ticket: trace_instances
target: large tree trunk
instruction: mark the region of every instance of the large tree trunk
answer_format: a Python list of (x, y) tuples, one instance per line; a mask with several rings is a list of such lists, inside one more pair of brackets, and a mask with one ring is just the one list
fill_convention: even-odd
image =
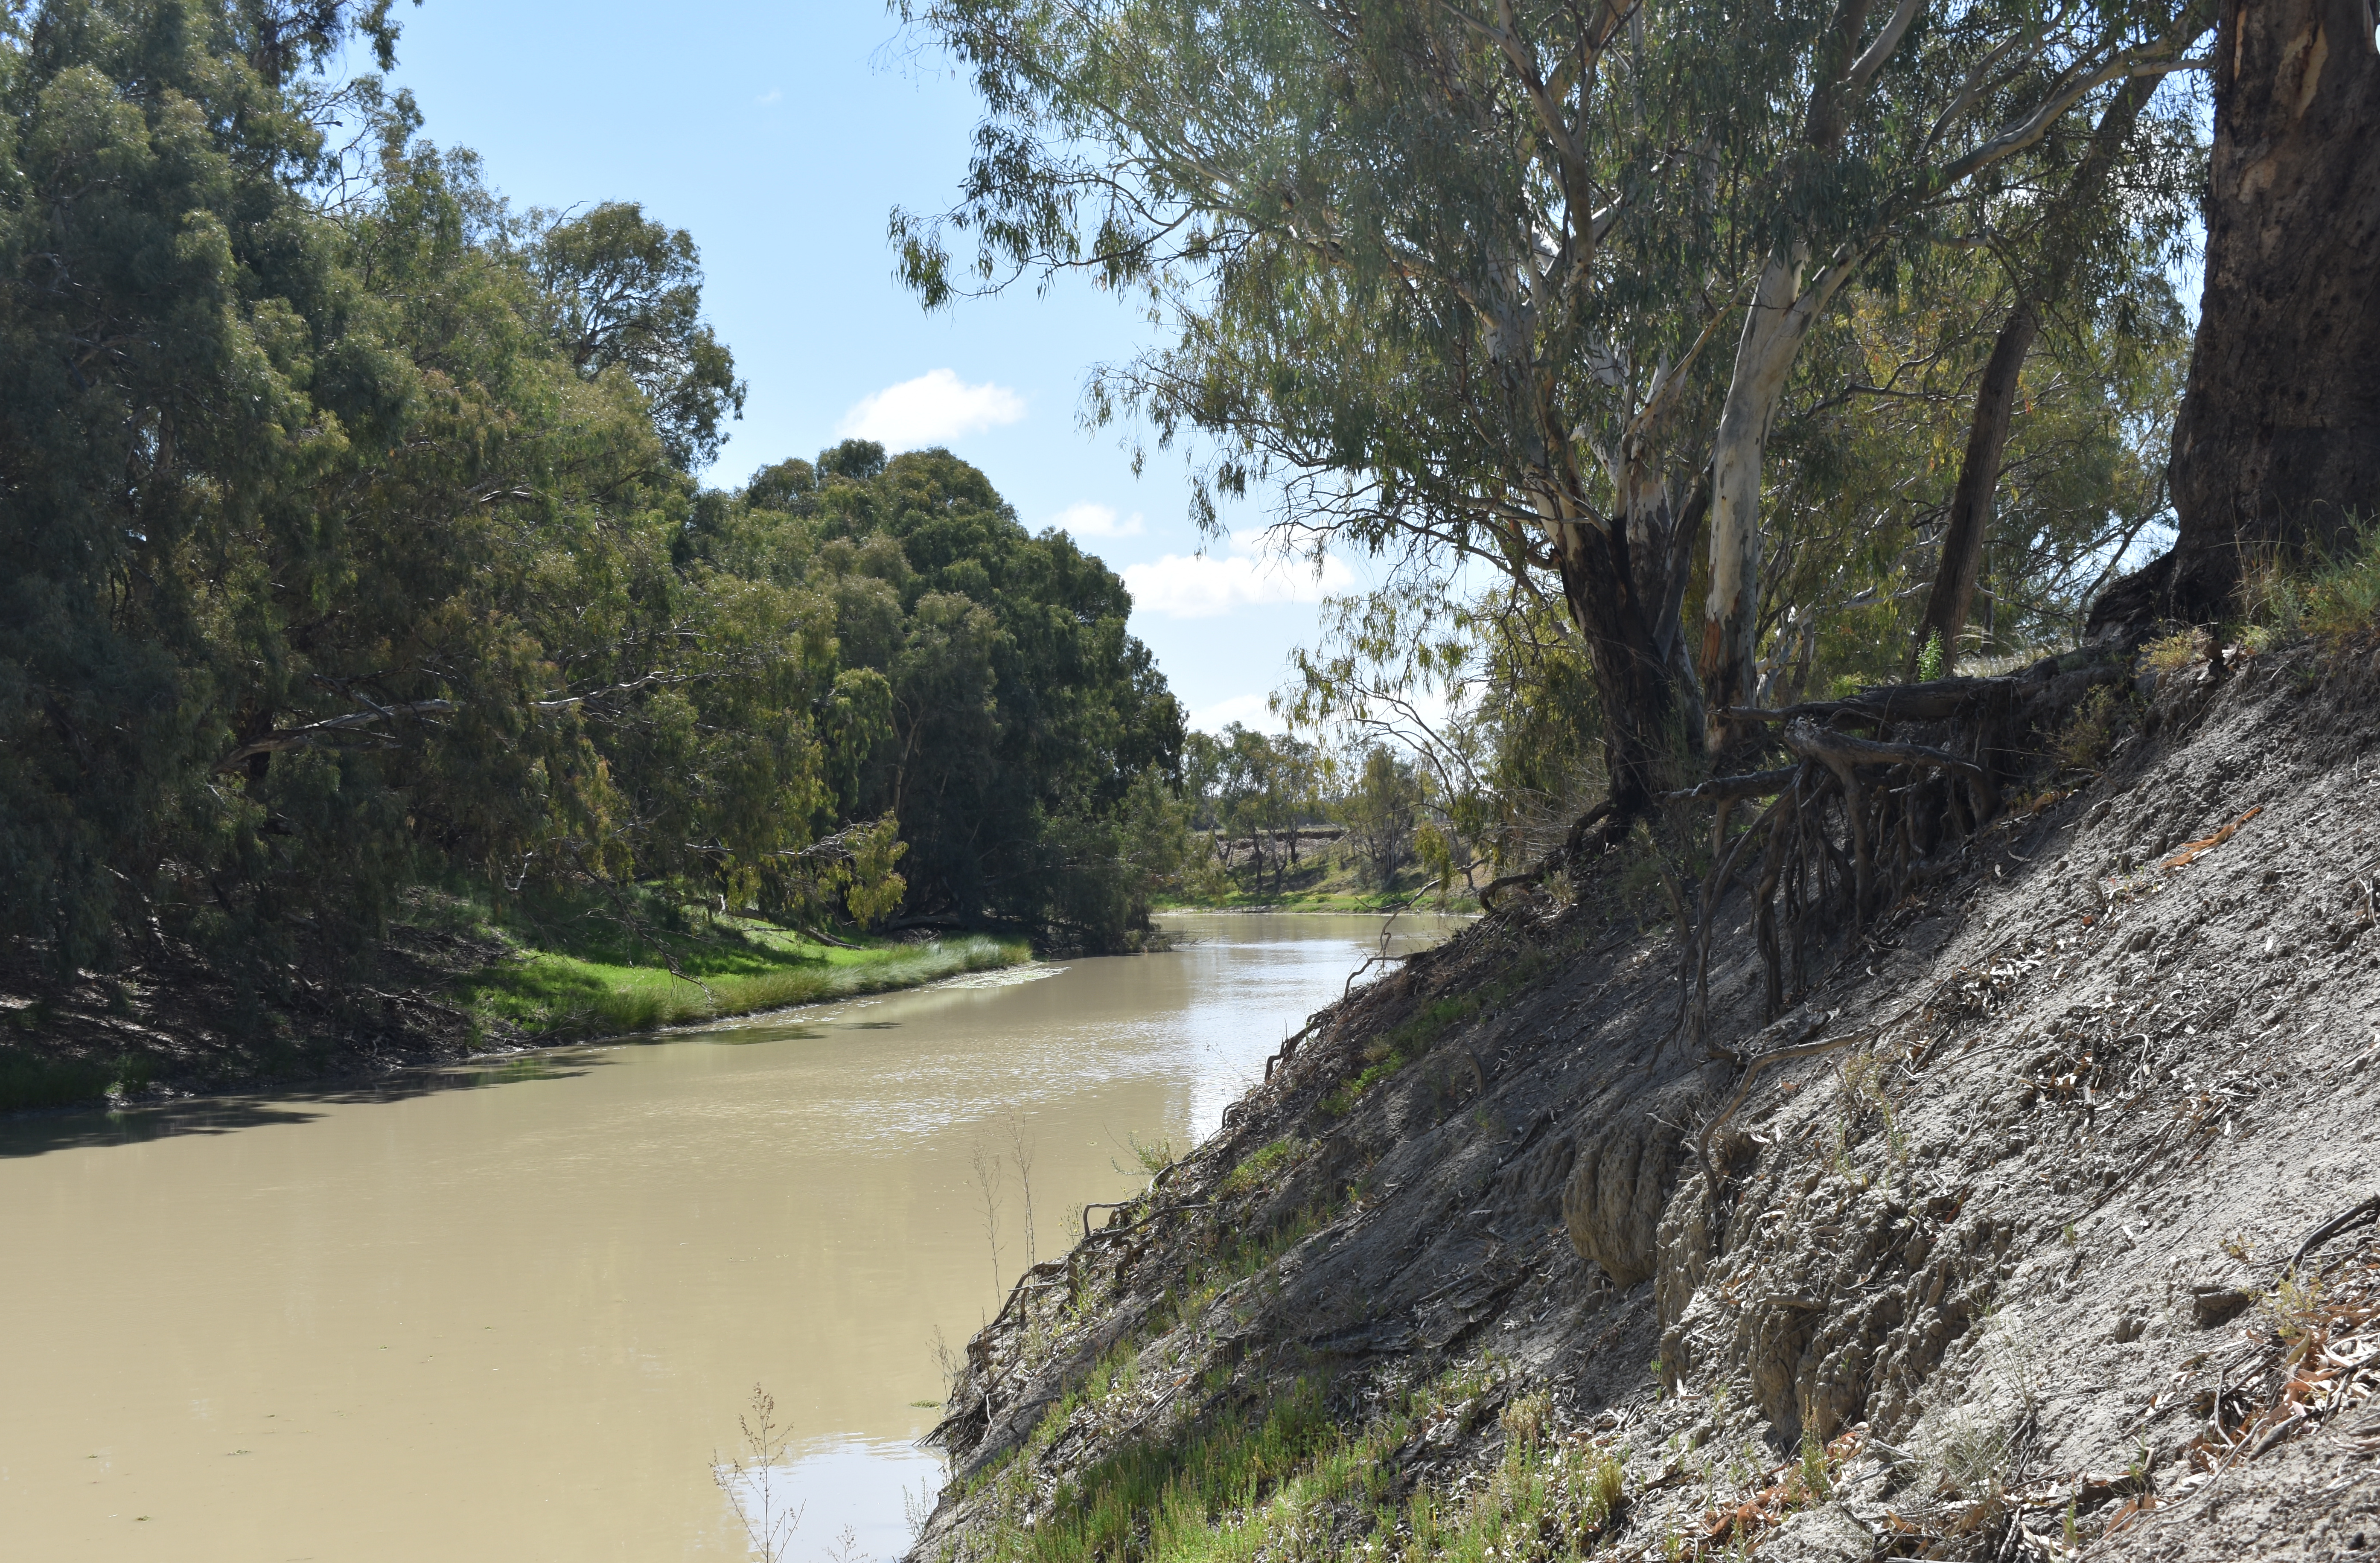
[(1728, 717), (1728, 709), (1754, 705), (1762, 555), (1761, 505), (1765, 445), (1797, 354), (1810, 329), (1851, 273), (1847, 264), (1836, 264), (1803, 286), (1805, 251), (1798, 244), (1767, 260), (1748, 309), (1713, 446), (1710, 563), (1700, 668), (1707, 747), (1716, 755), (1763, 732), (1758, 722)]
[(2039, 315), (2030, 301), (2021, 298), (2000, 329), (1978, 390), (1964, 461), (1943, 536), (1937, 575), (1918, 630), (1913, 656), (1922, 655), (1926, 644), (1939, 637), (1942, 675), (1953, 671), (1962, 633), (1971, 612), (2022, 364), (2039, 330)]
[(1641, 599), (1631, 560), (1626, 518), (1620, 516), (1608, 525), (1589, 518), (1568, 522), (1554, 531), (1568, 613), (1587, 645), (1604, 721), (1605, 754), (1614, 829), (1624, 830), (1651, 806), (1654, 794), (1679, 786), (1701, 743), (1682, 721), (1681, 693), (1657, 630), (1658, 605)]
[(2093, 612), (2093, 629), (2141, 626), (2160, 617), (2216, 618), (2233, 607), (2244, 562), (2263, 551), (2335, 545), (2355, 516), (2380, 511), (2380, 53), (2367, 0), (2249, 0), (2224, 7), (2215, 48), (2216, 108), (2202, 318), (2175, 434), (2170, 482), (2180, 529), (2173, 553), (2111, 589)]
[(1633, 592), (1648, 618), (1647, 631), (1671, 686), (1681, 723), (1686, 731), (1700, 734), (1704, 721), (1701, 692), (1682, 618), (1683, 599), (1692, 573), (1693, 552), (1709, 506), (1710, 489), (1706, 471), (1695, 480), (1682, 507), (1676, 504), (1674, 485), (1648, 432), (1633, 435), (1611, 476), (1623, 513)]

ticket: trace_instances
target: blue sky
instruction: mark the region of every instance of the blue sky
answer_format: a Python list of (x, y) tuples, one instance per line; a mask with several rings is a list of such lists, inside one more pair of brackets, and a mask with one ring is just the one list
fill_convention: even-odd
[[(693, 235), (703, 254), (708, 310), (750, 385), (749, 401), (710, 479), (731, 487), (760, 466), (862, 432), (897, 449), (942, 443), (982, 468), (1030, 527), (1062, 524), (1127, 578), (1138, 604), (1133, 621), (1200, 727), (1235, 718), (1267, 725), (1262, 696), (1281, 683), (1289, 648), (1314, 637), (1316, 588), (1310, 570), (1264, 560), (1246, 537), (1269, 517), (1254, 503), (1225, 516), (1242, 537), (1199, 548), (1180, 459), (1155, 454), (1136, 480), (1116, 430), (1086, 434), (1075, 416), (1087, 371), (1149, 341), (1151, 326), (1087, 284), (968, 302), (929, 317), (893, 279), (885, 223), (893, 205), (940, 211), (957, 188), (978, 106), (968, 83), (874, 0), (767, 5), (740, 0), (664, 6), (492, 0), (429, 0), (398, 9), (404, 31), (395, 81), (417, 94), (432, 140), (478, 150), (492, 183), (518, 205), (563, 207), (625, 199)], [(1327, 587), (1347, 590), (1347, 567), (1333, 563)]]

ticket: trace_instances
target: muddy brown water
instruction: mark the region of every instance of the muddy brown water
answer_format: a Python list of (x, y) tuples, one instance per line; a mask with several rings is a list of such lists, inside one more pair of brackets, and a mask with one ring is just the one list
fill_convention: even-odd
[[(929, 1495), (939, 1466), (916, 1446), (942, 1394), (934, 1339), (959, 1349), (1027, 1260), (1027, 1225), (1014, 1139), (1028, 1149), (1035, 1254), (1060, 1254), (1086, 1203), (1136, 1192), (1131, 1141), (1184, 1145), (1209, 1133), (1280, 1038), (1340, 990), (1380, 935), (1378, 917), (1212, 915), (1166, 919), (1196, 942), (1167, 955), (1062, 962), (634, 1044), (563, 1051), (371, 1089), (0, 1122), (0, 1557), (31, 1559), (319, 1560), (745, 1558), (744, 1527), (712, 1475), (756, 1383), (771, 1392), (790, 1442), (770, 1482), (771, 1500), (802, 1506), (786, 1558), (896, 1557), (905, 1545), (905, 1500)], [(1403, 918), (1398, 949), (1444, 936), (1449, 920)], [(992, 1246), (977, 1163), (996, 1171)]]

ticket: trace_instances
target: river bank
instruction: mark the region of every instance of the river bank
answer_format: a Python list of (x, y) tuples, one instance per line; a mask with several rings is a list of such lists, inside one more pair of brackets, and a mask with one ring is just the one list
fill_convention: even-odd
[(124, 976), (83, 972), (69, 985), (0, 985), (0, 1114), (150, 1102), (296, 1085), (348, 1083), (475, 1058), (637, 1034), (919, 986), (1030, 962), (1026, 940), (969, 934), (917, 940), (856, 936), (834, 944), (755, 918), (713, 917), (647, 903), (626, 909), (556, 902), (510, 906), (500, 919), (481, 902), (450, 894), (419, 896), (346, 987), (295, 983), (277, 995), (237, 990), (199, 963), (156, 960)]
[(1579, 1557), (1865, 1563), (1879, 1558), (2346, 1559), (2380, 1529), (2380, 1243), (2372, 1233), (2380, 945), (2369, 909), (2380, 806), (2358, 774), (2380, 705), (2380, 666), (2299, 648), (2165, 672), (2146, 707), (2089, 706), (2111, 723), (2081, 772), (2058, 770), (1942, 858), (1938, 876), (1829, 953), (1793, 1003), (1767, 1024), (1761, 932), (1739, 902), (1711, 945), (1707, 1049), (1678, 1040), (1680, 939), (1626, 851), (1592, 864), (1560, 894), (1531, 891), (1313, 1020), (1208, 1140), (1025, 1288), (969, 1346), (938, 1433), (953, 1466), (912, 1563), (1190, 1563), (1219, 1557), (1536, 1563)]
[(1256, 892), (1165, 900), (1153, 905), (1153, 914), (1245, 913), (1279, 915), (1386, 915), (1405, 913), (1430, 915), (1475, 914), (1480, 908), (1476, 895), (1459, 892), (1441, 898), (1430, 894), (1417, 899), (1415, 891), (1409, 889), (1378, 893), (1346, 891), (1320, 890), (1275, 895)]

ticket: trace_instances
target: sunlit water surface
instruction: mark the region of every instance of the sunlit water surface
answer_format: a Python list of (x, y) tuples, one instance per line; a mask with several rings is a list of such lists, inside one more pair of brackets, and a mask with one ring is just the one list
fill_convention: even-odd
[[(1379, 947), (1378, 918), (1221, 915), (1167, 919), (1194, 941), (1172, 954), (1064, 962), (626, 1046), (574, 1049), (370, 1091), (212, 1103), (163, 1112), (0, 1121), (0, 1557), (18, 1559), (322, 1560), (744, 1558), (744, 1528), (713, 1472), (742, 1446), (737, 1422), (756, 1384), (770, 1391), (789, 1439), (771, 1496), (800, 1508), (787, 1558), (894, 1557), (905, 1547), (905, 1498), (929, 1493), (939, 1468), (913, 1441), (935, 1421), (937, 1332), (954, 1351), (993, 1308), (1029, 1254), (1017, 1135), (1031, 1160), (1032, 1253), (1053, 1257), (1091, 1202), (1137, 1191), (1131, 1140), (1184, 1146), (1207, 1134), (1276, 1045)], [(1404, 917), (1398, 949), (1441, 935), (1446, 924)], [(978, 1162), (997, 1169), (990, 1235)]]

